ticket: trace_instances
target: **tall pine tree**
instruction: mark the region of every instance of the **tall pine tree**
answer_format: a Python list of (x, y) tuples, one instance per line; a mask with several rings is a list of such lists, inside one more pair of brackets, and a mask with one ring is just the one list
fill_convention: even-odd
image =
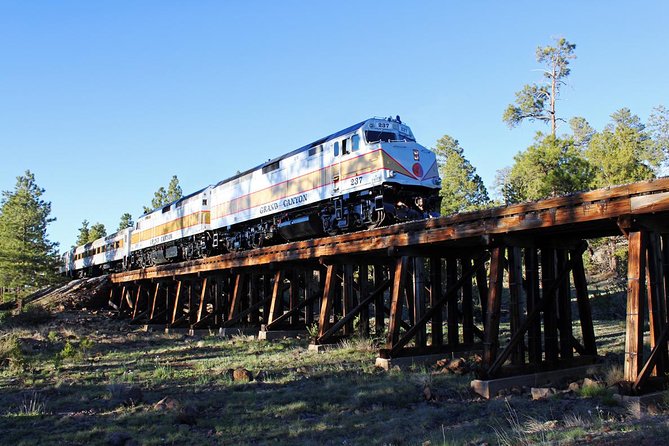
[(457, 140), (447, 134), (438, 140), (434, 150), (437, 157), (440, 175), (442, 179), (442, 186), (440, 195), (442, 196), (441, 211), (442, 215), (475, 210), (486, 207), (490, 202), (487, 191), (481, 177), (477, 174), (476, 170), (464, 156), (464, 151)]
[(17, 289), (20, 294), (53, 282), (56, 278), (56, 270), (59, 260), (57, 253), (58, 244), (48, 240), (47, 225), (56, 219), (51, 217), (51, 203), (43, 200), (44, 190), (36, 184), (34, 174), (28, 170), (24, 175), (18, 177), (14, 191), (4, 191), (0, 209), (0, 285)]
[(177, 200), (183, 196), (182, 190), (179, 184), (178, 176), (173, 175), (169, 183), (167, 190), (161, 186), (155, 193), (151, 203), (151, 207), (144, 206), (143, 210), (145, 214), (150, 212), (172, 202)]

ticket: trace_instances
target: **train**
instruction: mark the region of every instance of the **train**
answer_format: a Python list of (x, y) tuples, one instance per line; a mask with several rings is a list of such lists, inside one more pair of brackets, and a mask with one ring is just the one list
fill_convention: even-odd
[(409, 126), (396, 117), (370, 118), (188, 195), (145, 214), (138, 218), (134, 226), (67, 251), (62, 256), (61, 273), (70, 276), (84, 276), (149, 267), (170, 262), (190, 260), (224, 253), (255, 249), (270, 244), (307, 239), (372, 228), (405, 221), (439, 216), (441, 180), (435, 153), (417, 143)]

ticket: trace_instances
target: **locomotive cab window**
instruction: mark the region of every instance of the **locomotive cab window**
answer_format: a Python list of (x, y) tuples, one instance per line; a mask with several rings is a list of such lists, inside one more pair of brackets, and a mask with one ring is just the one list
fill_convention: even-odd
[(338, 141), (334, 143), (334, 155), (335, 157), (339, 155), (339, 143)]
[(348, 143), (348, 139), (344, 139), (343, 141), (342, 139), (342, 154), (344, 155), (349, 153), (348, 147), (347, 141)]
[(377, 142), (389, 142), (397, 139), (395, 133), (391, 132), (378, 131), (374, 131), (368, 130), (370, 131), (365, 131), (365, 137), (368, 143)]
[(355, 151), (359, 150), (359, 147), (360, 137), (358, 134), (354, 134), (351, 138), (351, 150), (355, 152)]

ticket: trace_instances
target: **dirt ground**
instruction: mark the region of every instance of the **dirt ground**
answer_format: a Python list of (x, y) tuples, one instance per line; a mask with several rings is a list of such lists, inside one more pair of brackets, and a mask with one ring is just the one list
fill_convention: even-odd
[(49, 311), (30, 307), (19, 316), (3, 315), (0, 321), (0, 444), (22, 445), (45, 444), (71, 445), (274, 444), (354, 445), (361, 444), (412, 445), (554, 444), (643, 445), (663, 444), (669, 436), (669, 398), (644, 409), (620, 403), (615, 397), (615, 380), (620, 377), (622, 330), (619, 320), (597, 320), (598, 347), (608, 362), (606, 371), (588, 381), (576, 380), (546, 391), (546, 397), (535, 401), (529, 388), (516, 387), (488, 401), (476, 396), (469, 388), (477, 358), (444, 358), (437, 366), (385, 371), (375, 368), (376, 341), (356, 338), (322, 354), (308, 351), (308, 339), (285, 339), (269, 342), (242, 336), (226, 339), (207, 333), (195, 337), (146, 331), (115, 318), (113, 312), (105, 309), (93, 310), (76, 298), (73, 305), (51, 304)]

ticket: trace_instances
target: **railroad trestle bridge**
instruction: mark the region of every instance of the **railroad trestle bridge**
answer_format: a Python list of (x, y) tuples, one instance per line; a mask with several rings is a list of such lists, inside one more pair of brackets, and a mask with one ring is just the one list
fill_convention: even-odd
[[(667, 298), (669, 290), (669, 179), (660, 179), (533, 202), (395, 225), (372, 230), (280, 245), (110, 275), (113, 284), (109, 301), (134, 323), (155, 324), (166, 328), (209, 329), (260, 328), (267, 332), (282, 330), (309, 330), (314, 345), (327, 345), (357, 334), (385, 338), (379, 357), (388, 358), (473, 351), (482, 351), (481, 374), (488, 378), (564, 368), (597, 362), (597, 348), (583, 258), (588, 239), (623, 234), (629, 241), (626, 331), (624, 374), (630, 392), (643, 392), (669, 373)], [(650, 353), (644, 354), (644, 327), (648, 322)], [(511, 332), (499, 330), (503, 313)]]

